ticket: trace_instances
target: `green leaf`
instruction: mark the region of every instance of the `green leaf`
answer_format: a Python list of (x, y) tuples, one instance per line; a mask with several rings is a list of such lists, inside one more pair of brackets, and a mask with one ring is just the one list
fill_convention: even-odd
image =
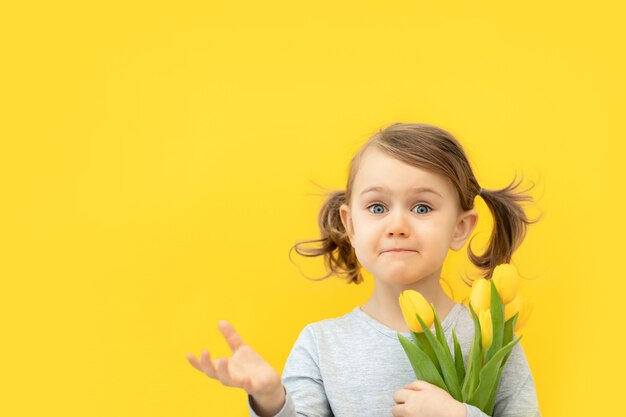
[[(434, 319), (436, 334), (437, 339), (440, 343), (443, 346), (447, 346), (447, 341), (443, 330), (436, 310), (432, 304), (431, 303), (431, 307), (433, 311), (434, 315)], [(449, 352), (449, 349), (445, 351)], [(450, 358), (451, 360), (451, 355)]]
[(440, 375), (443, 377), (443, 373), (442, 373), (440, 365), (435, 353), (432, 348), (425, 335), (421, 333), (412, 332), (413, 337), (417, 346), (421, 348), (421, 350), (427, 354), (436, 367)]
[[(437, 339), (444, 348), (444, 352), (448, 358), (449, 362), (453, 364), (453, 358), (448, 345), (438, 314), (433, 304), (430, 305), (434, 313), (434, 318), (436, 334)], [(457, 384), (460, 384), (461, 379), (459, 379), (457, 372)]]
[(505, 356), (522, 337), (519, 337), (513, 341), (512, 341), (497, 352), (487, 363), (480, 372), (480, 381), (476, 390), (469, 399), (468, 403), (479, 408), (484, 412), (491, 396), (491, 391), (493, 387), (498, 385), (499, 381), (497, 378), (500, 373), (500, 367)]
[(454, 329), (452, 329), (452, 333), (453, 337), (455, 354), (454, 355), (455, 364), (458, 377), (460, 381), (464, 381), (465, 375), (465, 369), (464, 360), (461, 348), (457, 337)]
[[(443, 376), (448, 389), (446, 389), (455, 400), (460, 401), (462, 397), (461, 389), (458, 378), (447, 343), (443, 347), (431, 332), (419, 315), (416, 312), (416, 316), (423, 329), (426, 329), (423, 334), (427, 337), (428, 341), (433, 349), (440, 364)], [(448, 350), (447, 354), (444, 350)]]
[[(499, 383), (494, 385), (492, 388), (490, 396), (486, 406), (485, 407), (485, 413), (489, 415), (493, 415), (493, 410), (495, 405), (495, 401)], [(497, 378), (496, 376), (496, 381), (500, 381), (500, 377), (502, 372), (504, 368), (504, 363), (505, 363), (508, 356), (508, 354), (503, 361), (498, 371)]]
[(398, 332), (398, 338), (407, 355), (416, 376), (418, 380), (423, 380), (439, 387), (447, 391), (447, 387), (437, 369), (427, 354), (425, 353), (415, 344)]
[(512, 340), (515, 326), (518, 318), (519, 313), (516, 313), (513, 317), (506, 321), (504, 328), (503, 345), (507, 344)]
[(479, 381), (479, 373), (482, 366), (482, 344), (481, 340), (482, 338), (479, 320), (470, 303), (469, 307), (474, 323), (474, 338), (469, 352), (468, 365), (463, 383), (462, 391), (464, 403), (471, 397), (477, 386)]
[[(518, 313), (517, 313), (510, 319), (509, 319), (505, 325), (505, 334), (504, 336), (506, 341), (505, 344), (508, 344), (512, 339), (514, 334), (514, 330), (518, 317)], [(504, 358), (501, 367), (504, 367), (504, 365), (512, 352), (512, 349)], [(509, 333), (510, 331), (510, 337), (509, 335), (508, 331)]]
[(493, 334), (492, 344), (487, 351), (486, 359), (487, 363), (494, 355), (498, 351), (502, 348), (504, 329), (503, 330), (504, 322), (504, 309), (502, 301), (498, 293), (493, 280), (490, 280), (491, 290), (491, 301), (490, 310), (492, 322)]

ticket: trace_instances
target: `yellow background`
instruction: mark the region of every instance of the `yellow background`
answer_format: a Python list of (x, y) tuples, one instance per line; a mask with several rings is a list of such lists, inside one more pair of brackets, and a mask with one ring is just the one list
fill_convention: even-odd
[[(325, 189), (344, 189), (349, 160), (360, 144), (378, 129), (394, 121), (424, 121), (449, 129), (464, 145), (482, 187), (495, 189), (523, 173), (538, 203), (528, 209), (531, 217), (544, 213), (512, 260), (527, 279), (522, 288), (536, 303), (522, 341), (534, 376), (541, 409), (545, 416), (606, 415), (620, 405), (624, 374), (620, 301), (624, 292), (622, 211), (624, 132), (624, 11), (614, 2), (491, 2), (369, 1), (297, 2), (15, 2), (0, 11), (0, 113), (1, 249), (1, 416), (247, 416), (245, 392), (221, 386), (192, 368), (183, 355), (209, 349), (216, 358), (230, 353), (215, 324), (228, 318), (248, 342), (280, 371), (299, 331), (308, 323), (344, 314), (367, 299), (373, 287), (370, 275), (362, 286), (348, 286), (336, 278), (316, 283), (302, 277), (324, 275), (322, 259), (288, 259), (288, 250), (295, 241), (318, 238), (317, 215)], [(443, 273), (452, 283), (469, 265), (464, 251), (451, 254)], [(481, 198), (476, 199), (481, 218), (473, 248), (478, 251), (490, 232), (491, 218)]]

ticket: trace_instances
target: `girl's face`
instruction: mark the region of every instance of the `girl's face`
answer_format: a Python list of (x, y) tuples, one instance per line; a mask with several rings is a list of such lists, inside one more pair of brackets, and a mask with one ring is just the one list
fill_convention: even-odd
[[(457, 192), (448, 178), (407, 164), (387, 155), (375, 148), (369, 148), (364, 156), (353, 184), (353, 192), (350, 206), (343, 204), (340, 209), (341, 218), (360, 263), (377, 279), (394, 284), (409, 285), (425, 278), (434, 278), (438, 281), (442, 266), (449, 249), (460, 250), (477, 223), (478, 213), (473, 209), (461, 213)], [(403, 251), (389, 251), (398, 248)]]

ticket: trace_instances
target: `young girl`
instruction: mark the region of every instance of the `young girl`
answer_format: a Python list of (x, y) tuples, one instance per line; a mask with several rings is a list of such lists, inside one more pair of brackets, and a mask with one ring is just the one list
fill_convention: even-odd
[[(451, 134), (435, 126), (415, 123), (396, 123), (377, 133), (366, 142), (352, 160), (346, 190), (332, 193), (321, 210), (319, 220), (322, 236), (319, 240), (300, 242), (293, 246), (299, 254), (306, 256), (324, 256), (331, 273), (344, 277), (351, 283), (362, 283), (361, 265), (374, 276), (375, 286), (370, 300), (341, 317), (323, 320), (304, 327), (290, 353), (281, 376), (246, 343), (227, 321), (217, 324), (234, 354), (229, 358), (212, 359), (206, 350), (197, 358), (187, 353), (188, 361), (197, 369), (227, 386), (243, 388), (247, 393), (250, 415), (284, 417), (309, 416), (364, 417), (486, 417), (484, 413), (474, 406), (459, 402), (439, 387), (417, 380), (396, 333), (411, 337), (399, 306), (399, 296), (403, 290), (416, 289), (437, 309), (450, 348), (453, 353), (452, 328), (456, 331), (466, 365), (475, 325), (466, 306), (450, 299), (440, 286), (440, 274), (449, 249), (457, 251), (463, 247), (476, 226), (478, 215), (473, 203), (476, 196), (481, 195), (494, 217), (494, 228), (486, 253), (477, 256), (468, 248), (468, 257), (489, 279), (496, 265), (510, 262), (513, 253), (522, 241), (528, 224), (535, 223), (527, 218), (518, 202), (533, 200), (529, 196), (512, 192), (519, 184), (496, 190), (485, 190), (479, 186), (461, 146)], [(522, 347), (520, 342), (514, 348), (501, 374), (493, 416), (528, 417), (540, 416), (533, 378)], [(321, 248), (299, 251), (299, 245), (319, 241)]]

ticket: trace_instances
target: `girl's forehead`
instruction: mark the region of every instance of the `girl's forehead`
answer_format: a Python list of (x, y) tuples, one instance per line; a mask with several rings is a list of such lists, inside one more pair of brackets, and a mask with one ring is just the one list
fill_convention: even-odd
[(389, 191), (405, 191), (414, 190), (419, 187), (430, 188), (437, 192), (442, 196), (453, 191), (453, 187), (451, 182), (447, 177), (420, 167), (413, 166), (385, 154), (380, 151), (376, 150), (366, 153), (361, 161), (353, 183), (353, 190), (357, 195), (368, 189), (374, 187), (378, 187), (380, 191), (388, 190)]

